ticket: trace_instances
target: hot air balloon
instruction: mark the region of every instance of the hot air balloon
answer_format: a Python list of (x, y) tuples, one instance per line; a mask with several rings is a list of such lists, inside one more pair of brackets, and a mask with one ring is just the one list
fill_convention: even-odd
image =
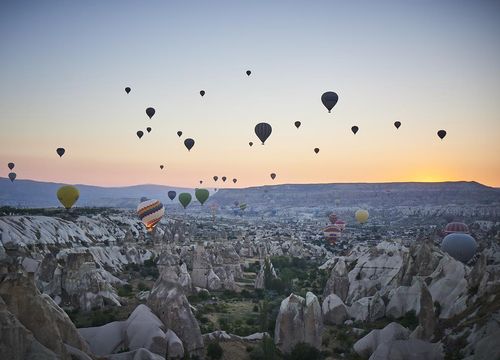
[(200, 180), (199, 183), (202, 184), (203, 184), (203, 180)]
[(65, 149), (63, 148), (58, 148), (57, 147), (56, 152), (61, 158), (64, 155), (65, 151)]
[(8, 176), (12, 183), (13, 181), (14, 183), (14, 179), (15, 180), (17, 176), (16, 173), (12, 172), (8, 174)]
[(186, 148), (187, 148), (189, 152), (193, 147), (195, 143), (194, 139), (188, 138), (184, 140), (184, 144)]
[(294, 124), (297, 129), (301, 126), (301, 122), (300, 121), (296, 121)]
[(475, 254), (477, 250), (478, 246), (477, 242), (473, 237), (468, 234), (462, 233), (451, 233), (446, 236), (442, 241), (441, 245), (441, 249), (446, 252), (454, 258), (459, 261), (463, 263), (467, 263)]
[(9, 163), (8, 164), (8, 168), (11, 170), (13, 170), (15, 166), (15, 164), (11, 162)]
[(170, 200), (174, 200), (176, 196), (176, 191), (170, 190), (172, 191), (168, 191), (168, 196)]
[(224, 183), (227, 179), (227, 177), (226, 176), (222, 176), (222, 178), (221, 178)]
[(131, 88), (130, 87), (126, 87), (125, 90), (127, 94), (129, 94), (131, 90)]
[(341, 235), (341, 231), (337, 226), (333, 225), (329, 225), (322, 230), (325, 238), (331, 245), (335, 245), (336, 241), (339, 239)]
[(57, 192), (57, 197), (59, 201), (66, 209), (70, 209), (76, 202), (79, 198), (80, 193), (78, 189), (74, 186), (70, 185), (66, 185), (61, 187), (60, 187)]
[(146, 129), (148, 133), (150, 133), (152, 129), (151, 127), (147, 127)]
[(442, 140), (447, 134), (448, 133), (444, 130), (439, 130), (437, 133), (438, 137)]
[(243, 211), (247, 208), (247, 204), (246, 203), (243, 203), (239, 204), (239, 207), (241, 211)]
[(346, 225), (345, 221), (341, 220), (337, 220), (334, 224), (336, 226), (342, 231), (344, 231), (346, 227)]
[(209, 191), (206, 189), (196, 189), (195, 192), (195, 196), (198, 201), (203, 205), (209, 197)]
[(328, 110), (329, 114), (331, 111), (338, 101), (338, 95), (334, 92), (326, 92), (321, 96), (321, 100), (323, 104)]
[(319, 153), (320, 149), (318, 148), (314, 148), (314, 151), (317, 155)]
[(236, 180), (238, 179), (234, 178), (232, 179), (233, 183), (236, 183), (238, 181)]
[(137, 133), (136, 133), (139, 139), (141, 139), (142, 138), (144, 134), (143, 131), (137, 131)]
[(252, 147), (253, 146), (253, 142), (249, 142), (249, 146)]
[(352, 126), (351, 129), (351, 131), (354, 133), (352, 134), (356, 134), (357, 133), (359, 129), (358, 126)]
[(250, 76), (251, 75), (251, 71), (249, 70), (246, 71), (247, 76)]
[(444, 233), (447, 235), (453, 233), (469, 233), (469, 229), (467, 225), (465, 223), (459, 222), (451, 222), (446, 225), (444, 229)]
[(160, 165), (160, 169), (163, 170), (164, 169), (164, 165)]
[(355, 219), (356, 219), (358, 223), (362, 224), (366, 222), (368, 219), (369, 215), (368, 211), (363, 209), (360, 209), (355, 212)]
[(205, 91), (203, 90), (202, 90), (199, 92), (202, 97), (205, 95)]
[(275, 173), (271, 173), (270, 176), (272, 179), (273, 181), (276, 177), (276, 174)]
[(213, 176), (213, 180), (216, 182), (218, 180), (218, 176)]
[(179, 201), (184, 208), (185, 210), (191, 201), (192, 197), (190, 193), (180, 193), (178, 197)]
[(140, 200), (140, 202), (143, 202), (148, 200), (148, 198), (146, 197), (141, 197)]
[(182, 135), (182, 131), (177, 131), (178, 138), (179, 137), (183, 136)]
[(330, 213), (329, 216), (328, 216), (331, 223), (331, 224), (335, 224), (335, 222), (336, 222), (338, 218), (336, 214), (334, 213)]
[(261, 141), (263, 146), (268, 137), (272, 134), (272, 128), (270, 124), (266, 123), (260, 123), (255, 126), (255, 132), (257, 136)]
[(395, 123), (394, 121), (394, 127), (395, 125), (396, 129), (399, 129), (400, 125), (401, 127), (401, 122), (400, 121), (396, 121)]
[(146, 113), (147, 115), (150, 119), (154, 116), (155, 112), (155, 109), (151, 107), (149, 107), (146, 109)]
[(336, 206), (339, 206), (340, 202), (340, 199), (336, 199), (335, 202)]
[(161, 220), (164, 215), (165, 211), (163, 204), (158, 200), (153, 199), (151, 200), (147, 200), (139, 204), (137, 208), (137, 213), (140, 219), (146, 227), (147, 231), (151, 232), (154, 228)]

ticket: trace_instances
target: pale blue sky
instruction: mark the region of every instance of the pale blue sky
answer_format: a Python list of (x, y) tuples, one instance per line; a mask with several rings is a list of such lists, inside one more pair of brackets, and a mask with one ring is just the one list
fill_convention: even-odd
[[(500, 6), (498, 1), (32, 1), (3, 1), (0, 5), (0, 162), (15, 161), (19, 178), (108, 185), (152, 183), (192, 186), (215, 175), (239, 178), (241, 186), (269, 183), (269, 172), (277, 172), (276, 182), (333, 182), (425, 180), (475, 180), (500, 187)], [(255, 124), (264, 120), (275, 128), (267, 146), (248, 148), (248, 141), (258, 142), (252, 132)], [(332, 114), (328, 114), (319, 101), (322, 92), (330, 90), (338, 92), (340, 99)], [(194, 149), (189, 154), (174, 133), (179, 129), (197, 141)], [(153, 132), (139, 141), (134, 133), (151, 125)], [(153, 120), (147, 122), (144, 109), (151, 105), (158, 111)], [(439, 142), (435, 134), (442, 127), (449, 132), (445, 142)], [(55, 149), (62, 145), (68, 152), (63, 159), (56, 158)], [(361, 130), (354, 138), (348, 129), (357, 124)], [(404, 124), (396, 134), (392, 124), (397, 119)], [(298, 132), (292, 124), (298, 119), (304, 124)], [(322, 150), (316, 157), (311, 150), (317, 146)], [(207, 93), (203, 100), (197, 93), (203, 88)], [(0, 176), (7, 175), (7, 166), (0, 168)], [(124, 86), (132, 87), (132, 93), (126, 96)], [(158, 164), (165, 164), (167, 171), (159, 172)], [(243, 73), (249, 68), (254, 72), (249, 78)]]

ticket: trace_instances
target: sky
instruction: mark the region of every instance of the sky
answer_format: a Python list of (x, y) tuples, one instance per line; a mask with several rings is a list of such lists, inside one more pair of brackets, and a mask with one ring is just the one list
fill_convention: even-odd
[[(205, 186), (224, 187), (211, 179), (215, 175), (238, 179), (237, 185), (226, 181), (224, 188), (286, 183), (310, 183), (468, 180), (500, 188), (500, 3), (496, 1), (429, 0), (405, 1), (14, 1), (0, 1), (0, 177), (8, 174), (7, 162), (14, 162), (18, 179), (110, 186), (153, 184), (194, 187), (203, 179)], [(256, 123), (269, 122), (274, 130), (263, 147), (253, 132)], [(330, 115), (320, 102), (322, 92), (335, 91), (340, 99)], [(197, 142), (190, 152), (185, 148), (182, 140), (189, 136)], [(144, 110), (152, 105), (157, 112), (150, 121)], [(444, 128), (449, 135), (441, 141), (435, 133)], [(67, 152), (61, 159), (54, 150), (63, 146)], [(354, 136), (349, 128), (355, 124), (361, 130)], [(403, 124), (397, 131), (392, 124), (398, 119)], [(138, 129), (146, 133), (142, 139), (136, 137)], [(296, 120), (303, 122), (299, 130), (293, 126)], [(127, 95), (124, 90), (127, 85), (133, 90)], [(278, 174), (274, 181), (269, 177), (272, 172)]]

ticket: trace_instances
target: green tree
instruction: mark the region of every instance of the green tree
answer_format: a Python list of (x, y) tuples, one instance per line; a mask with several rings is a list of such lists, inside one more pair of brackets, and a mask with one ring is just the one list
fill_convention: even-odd
[(217, 342), (211, 342), (207, 347), (207, 354), (208, 358), (212, 360), (216, 360), (221, 359), (223, 354), (223, 350), (219, 343)]

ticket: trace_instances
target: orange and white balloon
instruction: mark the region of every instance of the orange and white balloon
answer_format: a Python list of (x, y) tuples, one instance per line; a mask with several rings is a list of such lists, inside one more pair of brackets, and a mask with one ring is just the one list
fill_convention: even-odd
[(165, 211), (163, 204), (158, 200), (147, 200), (140, 203), (137, 208), (137, 213), (140, 219), (146, 227), (149, 232), (153, 230), (155, 226), (159, 223), (164, 215)]

